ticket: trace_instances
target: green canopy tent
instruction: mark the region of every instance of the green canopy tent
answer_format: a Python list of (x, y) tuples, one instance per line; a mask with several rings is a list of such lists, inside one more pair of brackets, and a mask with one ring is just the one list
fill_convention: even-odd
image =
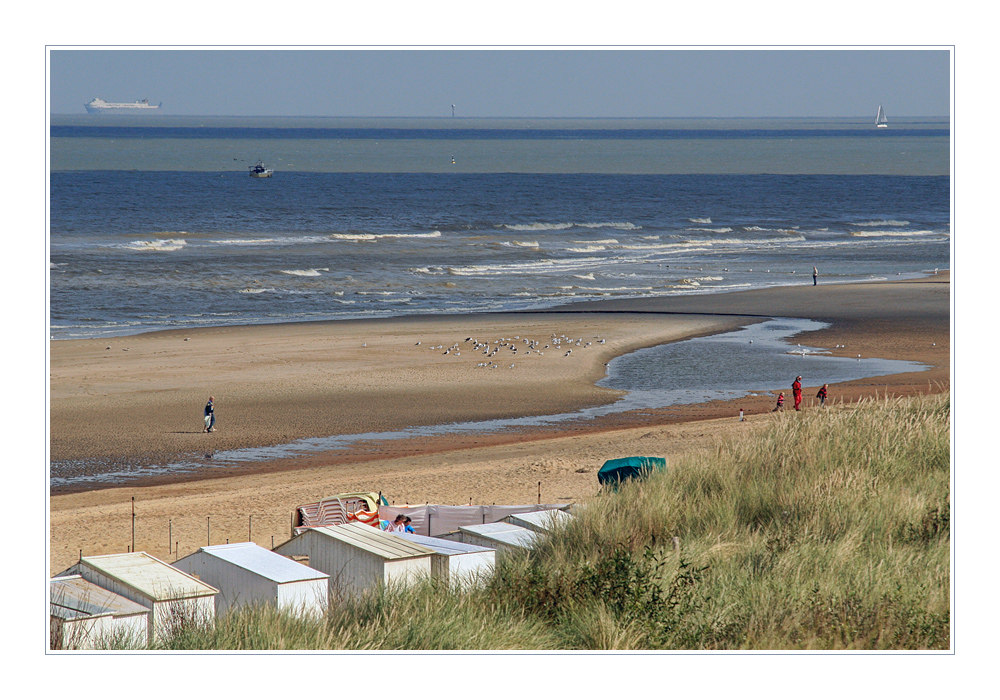
[(597, 473), (598, 480), (601, 485), (608, 485), (613, 487), (625, 480), (644, 478), (655, 470), (663, 472), (666, 468), (666, 458), (652, 457), (630, 457), (610, 460), (606, 461)]

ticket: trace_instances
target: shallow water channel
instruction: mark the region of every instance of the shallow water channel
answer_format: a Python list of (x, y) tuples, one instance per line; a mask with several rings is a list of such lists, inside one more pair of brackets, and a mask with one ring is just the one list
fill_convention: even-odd
[(629, 411), (739, 398), (789, 386), (796, 375), (803, 375), (803, 383), (811, 386), (929, 369), (925, 364), (875, 358), (854, 359), (829, 356), (829, 350), (792, 344), (786, 340), (798, 333), (826, 328), (826, 323), (799, 319), (771, 319), (732, 332), (666, 344), (633, 352), (612, 360), (598, 385), (629, 392), (611, 404), (555, 415), (413, 427), (403, 430), (301, 439), (285, 444), (214, 452), (210, 459), (196, 459), (95, 472), (91, 465), (83, 475), (74, 463), (52, 463), (50, 467), (50, 487), (121, 484), (144, 478), (227, 468), (348, 448), (353, 444), (366, 441), (381, 441), (464, 433), (485, 433), (520, 428), (555, 425)]

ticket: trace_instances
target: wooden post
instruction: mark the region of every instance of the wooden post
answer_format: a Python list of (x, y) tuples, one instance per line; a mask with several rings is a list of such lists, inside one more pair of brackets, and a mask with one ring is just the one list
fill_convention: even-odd
[(538, 504), (541, 504), (541, 481), (539, 481), (538, 484)]
[(210, 520), (210, 516), (207, 516), (207, 546), (211, 546), (211, 533)]
[(248, 541), (252, 541), (252, 515), (248, 515)]
[(132, 514), (131, 519), (132, 530), (131, 543), (131, 551), (135, 551), (135, 506), (134, 508), (135, 500), (134, 495), (131, 499)]
[(168, 554), (172, 553), (172, 547), (173, 543), (172, 536), (172, 518), (168, 522)]

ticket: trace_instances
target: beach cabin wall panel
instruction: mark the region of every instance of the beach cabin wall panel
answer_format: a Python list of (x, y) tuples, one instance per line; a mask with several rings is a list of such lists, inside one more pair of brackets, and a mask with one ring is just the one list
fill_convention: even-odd
[(221, 615), (231, 608), (249, 604), (274, 604), (280, 608), (321, 613), (325, 611), (327, 600), (327, 577), (318, 571), (251, 543), (205, 547), (175, 562), (174, 567), (197, 577), (220, 591), (216, 598), (216, 612)]
[(52, 648), (85, 650), (105, 648), (109, 642), (114, 642), (122, 647), (129, 648), (142, 646), (148, 642), (148, 612), (127, 615), (106, 615), (81, 617), (74, 619), (63, 619), (50, 614), (50, 639), (56, 644)]
[(288, 610), (296, 612), (314, 612), (320, 614), (324, 613), (328, 606), (328, 577), (323, 579), (299, 581), (280, 584), (277, 590), (277, 604), (279, 609)]
[(51, 578), (49, 587), (50, 625), (50, 649), (93, 649), (105, 647), (112, 643), (118, 648), (134, 648), (144, 646), (148, 639), (148, 609), (125, 597), (98, 586), (79, 575)]
[(495, 550), (490, 551), (455, 555), (447, 557), (448, 563), (447, 582), (452, 583), (457, 583), (461, 585), (467, 585), (482, 577), (491, 575), (495, 566)]
[(430, 578), (432, 574), (431, 568), (433, 554), (429, 556), (389, 561), (385, 562), (385, 572), (382, 580), (387, 584), (391, 584), (408, 586), (416, 583), (423, 578)]
[(309, 567), (329, 575), (329, 592), (331, 597), (370, 589), (381, 583), (397, 582), (405, 585), (412, 582), (421, 575), (431, 576), (431, 566), (430, 551), (427, 556), (390, 560), (356, 546), (322, 534), (314, 530), (308, 530), (274, 549), (278, 553), (287, 556), (307, 556)]
[(328, 586), (329, 594), (334, 595), (354, 589), (367, 576), (369, 580), (381, 576), (381, 568), (374, 562), (375, 557), (330, 537), (325, 536), (313, 530), (306, 530), (299, 535), (275, 548), (276, 553), (290, 557), (308, 557), (307, 565), (311, 568), (329, 575)]
[(434, 551), (431, 561), (431, 575), (436, 579), (451, 584), (466, 585), (476, 579), (482, 580), (491, 575), (495, 564), (495, 549), (478, 547), (454, 540), (424, 536), (413, 533), (394, 533), (394, 535), (426, 547)]
[(275, 583), (253, 572), (242, 569), (203, 551), (198, 551), (172, 564), (177, 568), (193, 575), (220, 590), (215, 597), (215, 614), (221, 615), (231, 608), (246, 604), (259, 603), (277, 603), (277, 593)]
[(177, 625), (190, 621), (197, 623), (205, 623), (215, 618), (215, 595), (190, 598), (153, 602), (150, 620), (151, 626), (150, 633), (151, 641), (166, 638)]
[(215, 613), (214, 594), (173, 600), (155, 600), (125, 583), (105, 574), (101, 570), (90, 567), (84, 562), (80, 562), (71, 569), (71, 573), (77, 573), (100, 587), (118, 594), (150, 609), (147, 618), (147, 639), (149, 643), (161, 638), (181, 619), (205, 621), (212, 619)]
[(208, 585), (193, 579), (173, 567), (142, 552), (134, 552), (127, 555), (106, 555), (94, 557), (95, 561), (118, 557), (126, 557), (132, 560), (140, 559), (151, 560), (165, 572), (171, 572), (178, 577), (185, 579), (183, 585), (188, 586), (187, 580), (203, 593), (189, 592), (180, 592), (171, 597), (168, 590), (160, 599), (155, 600), (146, 593), (88, 563), (86, 558), (58, 575), (77, 574), (106, 590), (117, 594), (149, 609), (147, 620), (147, 639), (150, 643), (163, 637), (180, 622), (210, 620), (215, 617), (215, 595), (217, 591)]
[(77, 573), (100, 587), (118, 594), (149, 609), (147, 616), (147, 642), (153, 642), (154, 634), (158, 620), (154, 606), (154, 600), (116, 579), (106, 575), (102, 571), (94, 569), (81, 562), (75, 566), (73, 573)]
[[(50, 649), (66, 649), (87, 650), (99, 648), (99, 642), (113, 632), (111, 615), (91, 616), (72, 619), (63, 619), (50, 614)], [(146, 642), (145, 624), (143, 624), (143, 635), (139, 638), (141, 642)]]

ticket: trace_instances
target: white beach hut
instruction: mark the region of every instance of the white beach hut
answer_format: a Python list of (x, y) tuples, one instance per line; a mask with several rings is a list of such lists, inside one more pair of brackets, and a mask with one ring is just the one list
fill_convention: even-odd
[(214, 598), (218, 590), (190, 575), (144, 552), (134, 552), (85, 557), (58, 576), (77, 575), (105, 589), (118, 594), (149, 609), (147, 628), (148, 642), (154, 641), (182, 621), (204, 622), (213, 619), (215, 610)]
[(220, 591), (215, 600), (217, 614), (222, 614), (230, 608), (242, 605), (265, 603), (274, 604), (280, 609), (307, 613), (322, 614), (326, 611), (328, 596), (328, 575), (250, 542), (201, 547), (198, 551), (177, 560), (172, 566), (197, 577)]
[(134, 648), (144, 646), (148, 639), (148, 621), (150, 609), (117, 594), (102, 588), (78, 575), (52, 577), (49, 588), (50, 623), (50, 648), (54, 650), (61, 649), (92, 649), (99, 648), (108, 643), (113, 643), (116, 648)]
[(433, 577), (449, 584), (465, 587), (474, 583), (483, 581), (492, 574), (495, 564), (496, 549), (455, 541), (409, 533), (391, 533), (397, 536), (424, 546), (433, 550), (431, 571)]
[(434, 550), (361, 523), (353, 523), (338, 526), (309, 528), (273, 550), (279, 554), (290, 557), (307, 557), (308, 566), (329, 575), (330, 592), (333, 597), (342, 593), (356, 593), (383, 584), (410, 584), (424, 577), (430, 577)]
[(573, 516), (561, 509), (554, 509), (525, 513), (514, 514), (504, 517), (503, 521), (512, 524), (540, 533), (546, 533), (565, 525)]
[(538, 539), (539, 535), (534, 531), (506, 522), (494, 522), (476, 525), (461, 526), (456, 532), (441, 536), (441, 538), (494, 549), (501, 553), (525, 551), (531, 549)]

